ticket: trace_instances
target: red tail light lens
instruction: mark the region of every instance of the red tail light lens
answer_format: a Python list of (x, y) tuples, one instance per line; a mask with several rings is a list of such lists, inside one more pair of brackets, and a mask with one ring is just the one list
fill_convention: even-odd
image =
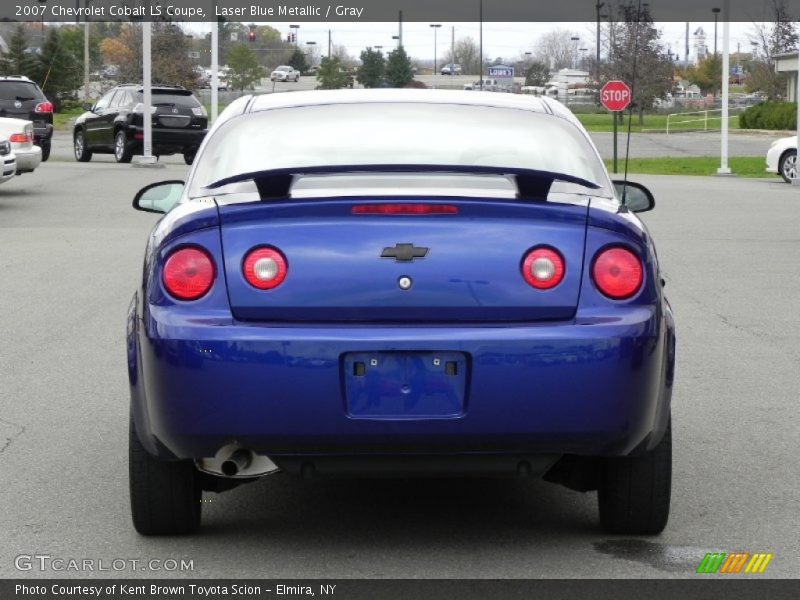
[(378, 204), (356, 205), (352, 207), (351, 213), (359, 215), (451, 215), (458, 213), (458, 208), (453, 205), (427, 204)]
[(641, 286), (643, 281), (643, 270), (639, 258), (630, 250), (620, 247), (612, 247), (601, 251), (595, 258), (592, 270), (592, 278), (600, 292), (611, 299), (620, 300), (629, 298), (635, 294)]
[(29, 134), (23, 133), (16, 133), (9, 136), (8, 141), (16, 143), (26, 143), (32, 140), (32, 138)]
[(540, 247), (532, 250), (525, 256), (522, 267), (522, 273), (524, 278), (528, 284), (537, 289), (545, 290), (553, 288), (561, 282), (564, 276), (565, 270), (564, 262), (561, 256), (556, 250), (546, 247)]
[(46, 101), (37, 104), (33, 110), (37, 113), (52, 113), (54, 109), (53, 105), (50, 101)]
[(186, 247), (178, 250), (171, 254), (165, 263), (162, 276), (164, 286), (170, 295), (180, 300), (197, 300), (206, 294), (212, 286), (215, 273), (214, 264), (208, 254), (202, 250), (192, 247)]
[(287, 263), (282, 253), (272, 247), (260, 247), (252, 250), (247, 254), (243, 263), (243, 275), (250, 285), (258, 289), (265, 290), (272, 289), (278, 286), (285, 280), (287, 273)]

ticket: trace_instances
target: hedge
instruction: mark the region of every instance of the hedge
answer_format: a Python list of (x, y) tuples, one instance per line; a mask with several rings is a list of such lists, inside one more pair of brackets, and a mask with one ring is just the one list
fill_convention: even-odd
[(797, 128), (797, 103), (763, 102), (746, 109), (739, 119), (739, 128), (746, 129), (787, 130), (793, 130)]

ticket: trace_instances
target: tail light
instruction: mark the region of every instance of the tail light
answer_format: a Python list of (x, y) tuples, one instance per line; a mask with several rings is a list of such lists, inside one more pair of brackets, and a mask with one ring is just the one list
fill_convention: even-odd
[(413, 203), (415, 204), (378, 204), (354, 205), (351, 210), (351, 214), (364, 215), (429, 215), (446, 214), (450, 215), (458, 213), (458, 208), (453, 205), (429, 204)]
[(553, 288), (561, 282), (564, 276), (565, 268), (563, 259), (559, 253), (554, 249), (547, 247), (539, 247), (530, 251), (524, 258), (522, 268), (522, 275), (528, 284), (537, 289), (545, 290)]
[(32, 141), (32, 136), (28, 133), (16, 133), (9, 136), (8, 141), (15, 143), (26, 143)]
[(643, 271), (641, 263), (638, 257), (628, 249), (620, 247), (610, 247), (597, 254), (593, 264), (591, 273), (593, 281), (601, 293), (612, 299), (619, 300), (630, 298), (639, 290), (643, 281)]
[(34, 113), (52, 113), (54, 109), (53, 104), (48, 101), (37, 103), (34, 109)]
[(246, 256), (243, 263), (243, 274), (248, 283), (258, 289), (265, 290), (272, 289), (278, 286), (285, 280), (287, 273), (287, 263), (281, 252), (271, 247), (259, 247), (250, 251)]
[(212, 286), (215, 274), (214, 265), (209, 255), (203, 250), (193, 247), (186, 247), (176, 251), (169, 256), (165, 263), (162, 275), (163, 284), (169, 294), (180, 300), (197, 300), (206, 294)]

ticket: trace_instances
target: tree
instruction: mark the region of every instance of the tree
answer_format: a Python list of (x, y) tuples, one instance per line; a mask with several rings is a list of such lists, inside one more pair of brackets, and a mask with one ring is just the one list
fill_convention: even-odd
[(229, 84), (233, 89), (237, 89), (243, 92), (245, 88), (251, 87), (261, 79), (264, 75), (263, 69), (256, 56), (245, 43), (240, 43), (231, 47), (228, 54), (229, 80)]
[(448, 50), (445, 56), (444, 64), (451, 64), (453, 63), (462, 65), (462, 74), (479, 75), (482, 73), (480, 62), (480, 50), (478, 44), (470, 37), (466, 37), (458, 40), (455, 45), (455, 51), (454, 56), (452, 50)]
[(771, 0), (768, 10), (771, 22), (754, 23), (753, 41), (757, 43), (758, 53), (746, 82), (747, 91), (762, 91), (772, 100), (782, 97), (786, 90), (786, 78), (784, 74), (775, 72), (775, 55), (796, 50), (798, 43), (798, 34), (796, 26), (792, 21), (785, 4), (785, 0)]
[(414, 78), (409, 57), (402, 46), (399, 46), (389, 53), (386, 65), (385, 77), (388, 84), (392, 87), (398, 88), (405, 87), (412, 82)]
[(600, 72), (607, 79), (619, 79), (625, 81), (634, 91), (633, 101), (638, 112), (642, 124), (644, 110), (652, 107), (656, 98), (663, 98), (673, 87), (673, 65), (670, 57), (659, 41), (659, 33), (653, 23), (648, 6), (642, 5), (641, 11), (637, 16), (637, 5), (630, 3), (619, 6), (621, 17), (614, 33), (614, 42), (611, 47), (609, 57)]
[(710, 93), (715, 94), (721, 89), (721, 57), (710, 54), (704, 58), (695, 66), (690, 67), (686, 70), (685, 75), (686, 79), (699, 87), (704, 94)]
[(358, 69), (356, 77), (357, 81), (367, 88), (379, 87), (383, 82), (385, 71), (385, 60), (382, 53), (378, 50), (374, 50), (370, 47), (361, 52), (360, 56), (362, 64)]
[(343, 68), (354, 68), (357, 64), (354, 58), (349, 55), (346, 46), (342, 45), (332, 44), (331, 56), (339, 59), (340, 63)]
[(576, 62), (578, 53), (577, 44), (571, 38), (577, 36), (572, 32), (560, 29), (547, 32), (541, 36), (535, 45), (537, 48), (535, 55), (537, 60), (548, 66), (550, 70), (555, 71), (565, 68), (571, 68)]
[(341, 62), (339, 58), (335, 56), (325, 57), (321, 59), (320, 67), (316, 75), (318, 83), (317, 89), (339, 89), (347, 86), (347, 75), (343, 70)]
[(526, 67), (524, 74), (526, 86), (544, 86), (549, 79), (550, 75), (549, 67), (544, 63), (540, 61), (535, 61)]
[(300, 48), (296, 48), (288, 60), (287, 64), (292, 67), (296, 70), (302, 73), (307, 72), (309, 68), (309, 65), (305, 54)]
[(74, 99), (75, 91), (83, 84), (83, 55), (82, 40), (80, 52), (76, 51), (74, 41), (68, 38), (75, 36), (71, 29), (65, 26), (58, 28), (51, 28), (47, 36), (38, 59), (40, 63), (39, 69), (43, 75), (41, 79), (41, 88), (47, 97), (54, 105), (56, 111), (60, 110), (65, 100)]
[(33, 79), (39, 79), (40, 74), (38, 61), (29, 47), (25, 25), (19, 23), (8, 43), (8, 52), (3, 54), (0, 60), (0, 71), (4, 74), (25, 75)]

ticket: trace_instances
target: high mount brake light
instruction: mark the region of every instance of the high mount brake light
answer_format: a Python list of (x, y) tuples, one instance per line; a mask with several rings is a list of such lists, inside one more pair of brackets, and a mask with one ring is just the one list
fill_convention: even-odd
[(563, 279), (565, 271), (565, 267), (563, 259), (559, 253), (554, 249), (547, 247), (539, 247), (530, 251), (524, 258), (522, 268), (522, 274), (526, 282), (534, 288), (542, 290), (551, 289), (560, 283)]
[(275, 248), (267, 247), (259, 247), (250, 251), (245, 258), (242, 266), (243, 274), (248, 283), (257, 289), (266, 290), (272, 289), (278, 286), (285, 280), (287, 273), (287, 263), (282, 253)]
[(180, 300), (190, 301), (199, 299), (207, 293), (212, 286), (215, 274), (215, 268), (212, 260), (206, 252), (198, 248), (192, 247), (184, 247), (172, 253), (168, 258), (165, 263), (162, 275), (162, 280), (165, 288), (170, 295)]
[(409, 203), (405, 204), (374, 204), (354, 205), (350, 212), (355, 215), (451, 215), (458, 214), (458, 208), (453, 205)]
[(599, 252), (594, 259), (591, 274), (594, 282), (600, 292), (611, 299), (622, 300), (632, 297), (641, 287), (643, 280), (643, 270), (639, 258), (631, 251), (622, 247), (610, 247)]

